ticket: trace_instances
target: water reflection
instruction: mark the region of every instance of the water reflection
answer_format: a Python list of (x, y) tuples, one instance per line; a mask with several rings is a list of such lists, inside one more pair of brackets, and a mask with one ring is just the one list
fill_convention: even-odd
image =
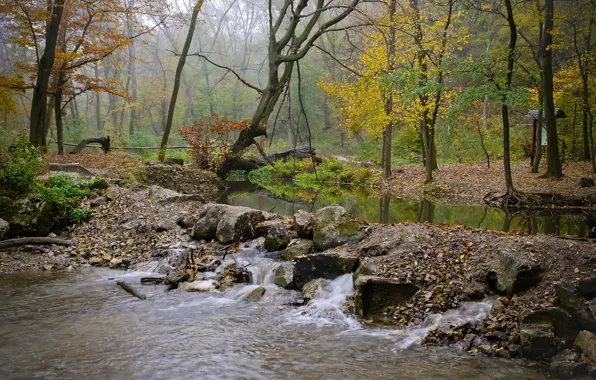
[(520, 231), (532, 234), (542, 233), (556, 235), (569, 235), (581, 237), (596, 237), (596, 215), (587, 213), (573, 213), (569, 214), (555, 213), (543, 215), (511, 215), (501, 210), (483, 205), (459, 205), (434, 203), (426, 200), (419, 201), (395, 199), (387, 196), (378, 197), (365, 189), (326, 188), (312, 189), (301, 189), (286, 183), (275, 194), (257, 185), (247, 182), (228, 182), (229, 190), (220, 201), (234, 205), (240, 205), (276, 213), (286, 216), (291, 216), (299, 209), (314, 211), (332, 204), (340, 204), (351, 214), (361, 220), (386, 224), (410, 221), (449, 224), (449, 225), (460, 224), (475, 228), (504, 231)]

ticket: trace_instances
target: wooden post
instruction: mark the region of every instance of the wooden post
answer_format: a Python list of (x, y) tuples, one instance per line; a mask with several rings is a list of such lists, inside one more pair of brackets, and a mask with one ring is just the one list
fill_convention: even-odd
[(533, 127), (532, 132), (532, 138), (531, 157), (531, 165), (532, 167), (535, 158), (536, 150), (536, 144), (537, 124), (537, 119), (532, 119), (532, 123)]

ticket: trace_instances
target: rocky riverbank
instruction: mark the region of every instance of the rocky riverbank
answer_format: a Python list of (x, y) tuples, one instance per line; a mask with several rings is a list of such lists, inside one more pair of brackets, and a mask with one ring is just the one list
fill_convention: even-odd
[[(94, 265), (121, 268), (148, 269), (142, 263), (151, 262), (159, 275), (146, 281), (190, 291), (223, 291), (238, 282), (247, 282), (250, 275), (246, 268), (233, 265), (222, 267), (226, 255), (241, 255), (239, 248), (245, 246), (270, 251), (269, 256), (281, 260), (275, 271), (275, 283), (285, 288), (303, 290), (303, 303), (313, 298), (322, 283), (343, 274), (354, 272), (355, 295), (345, 308), (352, 311), (365, 323), (380, 324), (395, 328), (409, 328), (421, 325), (429, 316), (462, 306), (466, 302), (489, 298), (493, 304), (490, 315), (480, 320), (430, 330), (422, 343), (429, 345), (454, 345), (473, 354), (508, 357), (526, 357), (549, 367), (552, 373), (563, 378), (596, 376), (596, 247), (591, 243), (544, 236), (509, 235), (465, 228), (421, 224), (371, 225), (354, 220), (339, 206), (326, 207), (313, 214), (300, 211), (291, 219), (243, 207), (204, 203), (205, 199), (196, 195), (179, 193), (161, 187), (140, 185), (127, 188), (111, 185), (101, 197), (87, 201), (94, 214), (91, 220), (66, 232), (64, 236), (75, 243), (73, 247), (25, 247), (0, 253), (1, 273), (36, 269), (55, 270)], [(259, 287), (246, 296), (248, 300), (258, 300), (266, 290)]]

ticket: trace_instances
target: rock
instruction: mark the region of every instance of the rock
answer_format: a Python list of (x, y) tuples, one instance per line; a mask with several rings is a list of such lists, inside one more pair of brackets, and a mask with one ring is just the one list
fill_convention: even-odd
[(104, 195), (107, 201), (115, 201), (119, 196), (118, 192), (112, 188), (110, 188), (106, 190), (105, 195)]
[(172, 158), (170, 157), (165, 159), (164, 164), (169, 165), (178, 165), (183, 166), (184, 164), (184, 160), (181, 158)]
[(310, 281), (302, 287), (302, 293), (303, 293), (302, 297), (305, 302), (315, 299), (319, 295), (322, 288), (330, 282), (329, 280), (319, 278)]
[(333, 205), (321, 209), (316, 212), (313, 218), (313, 241), (316, 250), (322, 251), (342, 245), (346, 243), (360, 241), (364, 236), (359, 224), (355, 220), (349, 216), (344, 208), (338, 205)]
[(497, 341), (503, 341), (507, 340), (507, 335), (506, 333), (501, 331), (496, 330), (494, 331), (489, 333), (485, 335), (488, 340)]
[(462, 348), (465, 352), (471, 349), (480, 345), (481, 343), (481, 339), (478, 335), (474, 334), (467, 334), (462, 342)]
[(265, 237), (258, 237), (258, 238), (251, 240), (247, 241), (244, 245), (245, 248), (249, 248), (258, 250), (262, 250), (266, 248), (264, 248)]
[(109, 184), (108, 181), (102, 178), (98, 178), (89, 182), (88, 186), (90, 189), (105, 190), (109, 188)]
[(596, 335), (592, 332), (584, 330), (579, 333), (574, 343), (574, 344), (581, 349), (584, 354), (594, 362), (596, 362)]
[(262, 298), (266, 291), (265, 287), (259, 286), (249, 292), (244, 298), (245, 300), (250, 301), (258, 301)]
[(311, 239), (313, 236), (313, 214), (310, 213), (304, 210), (298, 210), (293, 217), (293, 227), (297, 234), (298, 238)]
[(104, 261), (103, 257), (98, 256), (94, 256), (89, 259), (89, 264), (96, 266), (100, 266), (102, 265)]
[(583, 188), (588, 187), (594, 187), (595, 185), (594, 179), (592, 178), (587, 177), (583, 177), (580, 179), (579, 186)]
[(156, 257), (162, 258), (154, 271), (163, 274), (167, 274), (173, 270), (184, 270), (188, 261), (189, 257), (189, 251), (185, 248), (168, 248), (160, 250), (157, 254)]
[(217, 282), (213, 280), (200, 280), (196, 281), (190, 282), (185, 282), (178, 284), (178, 290), (181, 291), (209, 292), (215, 291)]
[(9, 228), (9, 223), (3, 219), (0, 218), (0, 239), (1, 241), (8, 232)]
[(349, 256), (342, 252), (325, 252), (304, 256), (300, 256), (294, 259), (294, 283), (297, 288), (302, 288), (308, 282), (317, 278), (333, 279), (343, 274), (353, 272), (357, 262), (357, 258)]
[(562, 306), (567, 310), (579, 325), (583, 329), (596, 332), (596, 322), (585, 300), (581, 295), (576, 287), (571, 283), (564, 282), (555, 284), (555, 290)]
[(578, 283), (577, 289), (578, 291), (585, 299), (590, 300), (596, 298), (596, 276), (582, 280)]
[(70, 173), (89, 177), (93, 177), (95, 174), (89, 170), (78, 163), (48, 163), (47, 168), (49, 172), (57, 172)]
[(355, 280), (361, 276), (374, 275), (380, 268), (380, 264), (376, 258), (370, 257), (366, 257), (361, 260), (360, 264), (354, 273)]
[(191, 228), (196, 224), (198, 220), (196, 216), (192, 215), (185, 215), (177, 218), (176, 222), (180, 227), (185, 228)]
[(575, 378), (588, 375), (588, 363), (583, 362), (559, 361), (554, 359), (554, 358), (549, 367), (549, 373), (556, 376), (560, 378), (567, 379)]
[(289, 243), (285, 249), (282, 254), (282, 258), (289, 261), (299, 256), (307, 255), (311, 253), (314, 249), (314, 245), (312, 240), (300, 239), (292, 239)]
[(178, 269), (174, 269), (170, 271), (169, 272), (165, 280), (164, 279), (164, 284), (169, 285), (174, 289), (177, 288), (180, 283), (187, 281), (190, 279), (190, 274), (189, 274), (183, 270)]
[(554, 356), (553, 355), (552, 361), (555, 362), (555, 361), (562, 362), (575, 362), (578, 358), (579, 360), (579, 354), (576, 352), (570, 349), (565, 349)]
[(482, 344), (478, 346), (478, 350), (486, 355), (488, 355), (490, 356), (495, 354), (495, 349), (489, 344)]
[[(14, 236), (47, 236), (52, 230), (54, 226), (57, 211), (52, 206), (45, 202), (41, 196), (37, 194), (30, 194), (11, 202), (13, 211), (10, 215), (6, 215), (6, 220), (9, 224), (9, 231), (6, 233), (7, 237)], [(58, 210), (59, 213), (65, 210)]]
[(123, 261), (122, 258), (112, 258), (109, 262), (109, 267), (112, 268), (117, 268), (121, 266)]
[(533, 325), (532, 329), (528, 327), (524, 328), (521, 328), (520, 333), (521, 349), (525, 357), (536, 360), (544, 360), (552, 356), (556, 351), (556, 343), (554, 334), (551, 328), (547, 325)]
[(155, 226), (155, 231), (158, 232), (163, 232), (175, 229), (177, 225), (173, 222), (169, 220), (159, 220)]
[(54, 265), (52, 264), (46, 264), (42, 266), (45, 271), (52, 271), (54, 269)]
[(194, 228), (193, 233), (195, 238), (206, 239), (210, 239), (217, 238), (220, 242), (226, 243), (242, 241), (255, 237), (255, 227), (265, 219), (262, 212), (245, 207), (241, 207), (218, 204), (207, 204), (200, 207), (197, 216), (198, 220)]
[(355, 283), (355, 307), (356, 313), (359, 317), (367, 319), (374, 319), (375, 315), (383, 311), (388, 307), (394, 307), (402, 305), (411, 299), (414, 294), (418, 292), (419, 287), (411, 283), (398, 280), (372, 276), (360, 276)]
[(272, 228), (270, 228), (265, 238), (264, 246), (266, 250), (270, 252), (279, 251), (287, 247), (290, 242), (289, 230), (279, 225)]
[(540, 281), (540, 274), (542, 270), (541, 266), (537, 263), (531, 261), (520, 255), (507, 252), (501, 252), (498, 259), (490, 265), (493, 267), (489, 274), (489, 283), (499, 291), (509, 296), (528, 289)]
[(555, 336), (561, 338), (567, 343), (573, 342), (580, 330), (580, 328), (573, 318), (566, 312), (559, 308), (551, 307), (533, 311), (529, 310), (526, 310), (521, 313), (519, 317), (519, 323), (522, 328), (531, 327), (534, 325), (546, 326), (552, 330)]
[(292, 263), (282, 263), (276, 268), (275, 273), (275, 278), (274, 283), (277, 285), (286, 289), (289, 289), (293, 287), (293, 283), (294, 269)]
[(98, 207), (107, 203), (107, 200), (105, 196), (99, 196), (101, 197), (97, 197), (91, 200), (89, 204), (92, 208)]

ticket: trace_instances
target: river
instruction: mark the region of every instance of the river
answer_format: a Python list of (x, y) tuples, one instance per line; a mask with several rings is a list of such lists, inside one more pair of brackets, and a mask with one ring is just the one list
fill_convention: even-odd
[[(138, 279), (147, 273), (90, 268), (66, 272), (45, 272), (8, 275), (0, 278), (0, 379), (247, 379), (475, 379), (544, 379), (543, 375), (515, 360), (474, 357), (455, 348), (424, 348), (411, 343), (424, 334), (426, 326), (404, 331), (364, 327), (355, 320), (343, 314), (341, 307), (346, 298), (353, 291), (351, 275), (344, 275), (324, 287), (317, 298), (307, 306), (288, 306), (289, 302), (296, 299), (298, 292), (283, 290), (272, 283), (271, 271), (275, 264), (258, 252), (244, 251), (239, 254), (252, 265), (253, 284), (239, 285), (225, 292), (197, 293), (174, 291), (166, 292), (164, 286), (140, 286)], [(444, 318), (477, 318), (490, 310), (485, 303), (477, 303)], [(116, 285), (116, 280), (124, 280), (137, 287), (148, 296), (144, 301), (132, 297)], [(249, 302), (242, 298), (258, 284), (268, 289), (261, 301)]]

